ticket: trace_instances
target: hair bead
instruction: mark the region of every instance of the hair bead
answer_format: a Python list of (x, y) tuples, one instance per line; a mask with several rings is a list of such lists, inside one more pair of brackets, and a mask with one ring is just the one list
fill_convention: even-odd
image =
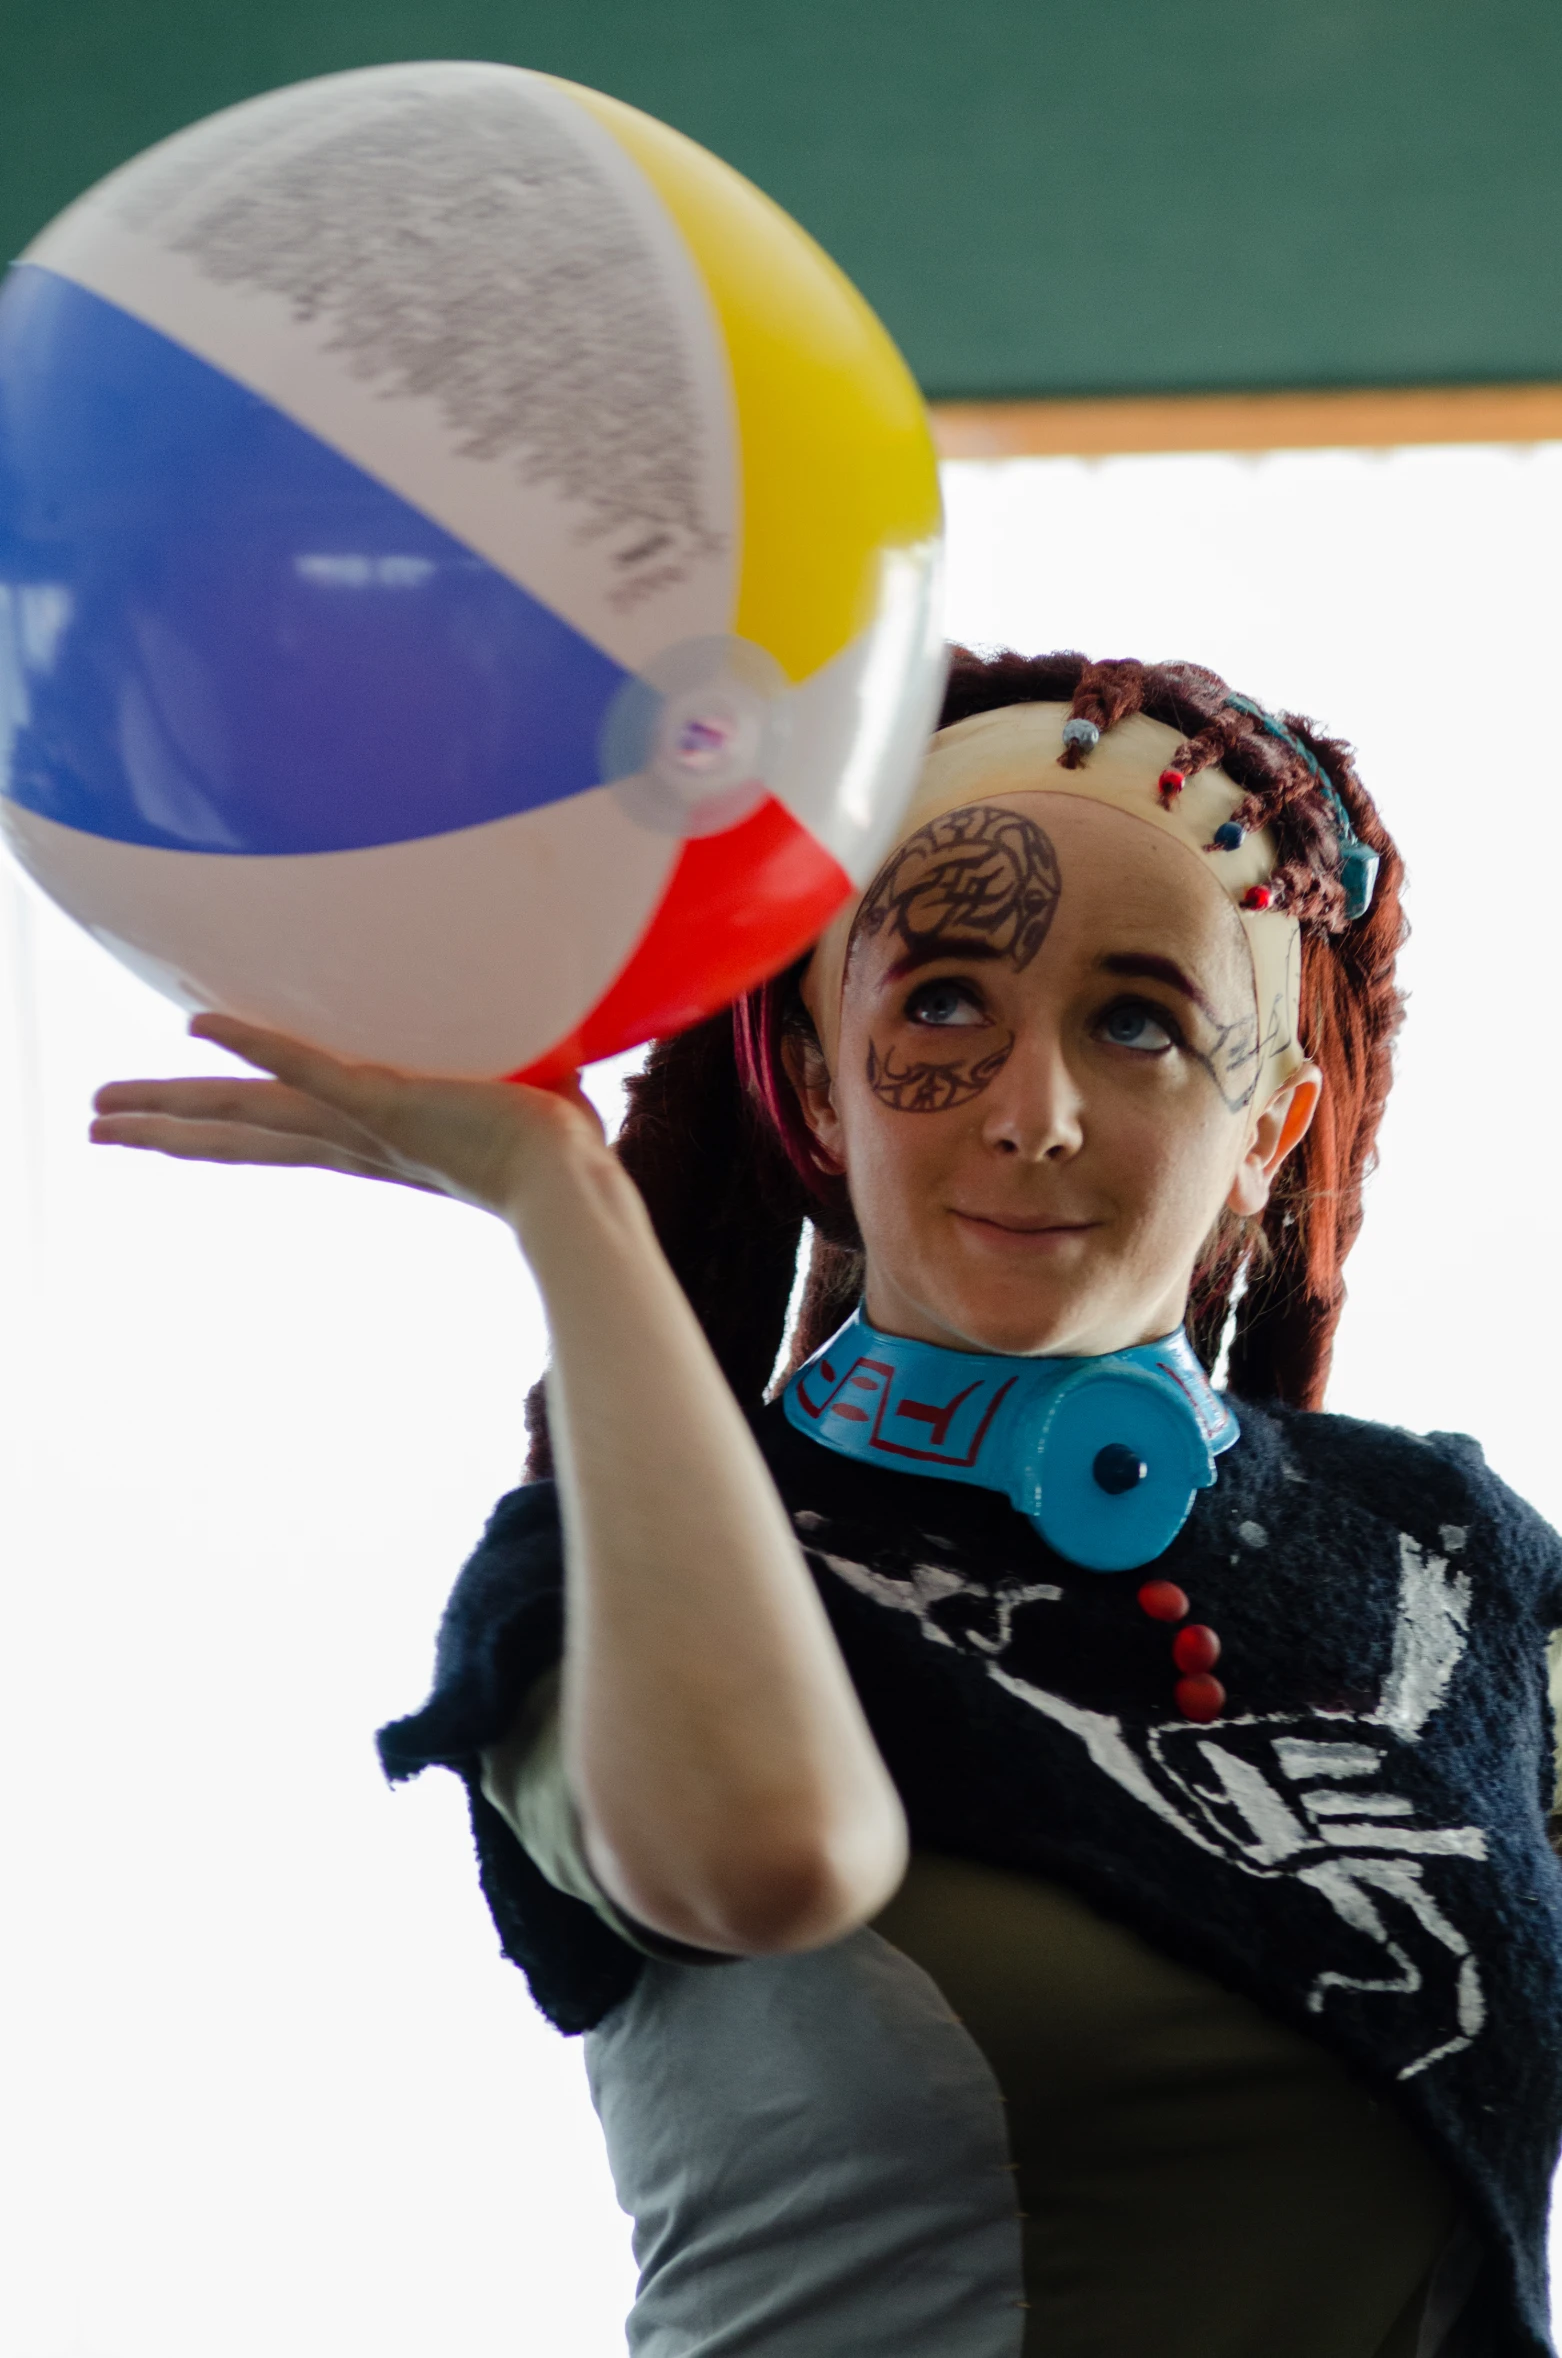
[(1245, 830), (1236, 821), (1227, 821), (1216, 828), (1212, 840), (1214, 848), (1224, 851), (1233, 851), (1239, 849), (1245, 840)]
[(1259, 911), (1268, 909), (1272, 904), (1272, 894), (1268, 886), (1257, 884), (1249, 888), (1243, 895), (1241, 904), (1244, 909)]
[(1073, 716), (1064, 721), (1062, 732), (1063, 741), (1066, 746), (1077, 747), (1084, 752), (1090, 752), (1099, 743), (1101, 732), (1097, 724), (1083, 717)]
[(1347, 920), (1354, 921), (1367, 913), (1373, 901), (1380, 865), (1380, 855), (1353, 835), (1343, 847), (1341, 865), (1341, 880), (1345, 896), (1345, 913)]

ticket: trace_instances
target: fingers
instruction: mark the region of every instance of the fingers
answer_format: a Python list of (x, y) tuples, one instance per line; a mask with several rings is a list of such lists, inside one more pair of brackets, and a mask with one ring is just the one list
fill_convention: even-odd
[(225, 1120), (205, 1121), (151, 1113), (101, 1113), (89, 1126), (92, 1143), (152, 1151), (171, 1158), (234, 1165), (317, 1168), (350, 1175), (417, 1184), (381, 1161), (324, 1138), (286, 1134), (274, 1129)]
[(193, 1019), (191, 1035), (212, 1041), (273, 1078), (252, 1080), (237, 1076), (121, 1081), (97, 1092), (93, 1142), (136, 1147), (183, 1159), (325, 1168), (396, 1180), (510, 1217), (523, 1187), (556, 1156), (575, 1151), (583, 1120), (600, 1144), (601, 1123), (575, 1078), (552, 1091), (492, 1081), (457, 1079), (344, 1060), (260, 1026), (210, 1012)]
[(385, 1081), (402, 1077), (388, 1067), (346, 1061), (283, 1034), (218, 1013), (206, 1012), (193, 1017), (188, 1028), (192, 1037), (210, 1040), (304, 1094), (349, 1113), (379, 1100)]
[(314, 1098), (277, 1081), (250, 1081), (235, 1077), (128, 1080), (106, 1084), (93, 1097), (94, 1110), (102, 1116), (153, 1115), (211, 1123), (228, 1122), (247, 1128), (321, 1139), (359, 1153), (374, 1151), (371, 1139), (360, 1125)]

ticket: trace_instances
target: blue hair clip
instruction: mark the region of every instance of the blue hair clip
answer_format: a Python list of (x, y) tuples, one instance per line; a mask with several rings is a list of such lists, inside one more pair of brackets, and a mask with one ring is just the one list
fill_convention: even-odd
[(1330, 809), (1336, 830), (1340, 853), (1340, 871), (1347, 921), (1363, 916), (1372, 905), (1380, 864), (1379, 855), (1357, 837), (1345, 806), (1334, 785), (1312, 752), (1295, 734), (1260, 705), (1228, 691), (1226, 704), (1255, 718), (1264, 732), (1281, 742), (1301, 760), (1314, 777)]

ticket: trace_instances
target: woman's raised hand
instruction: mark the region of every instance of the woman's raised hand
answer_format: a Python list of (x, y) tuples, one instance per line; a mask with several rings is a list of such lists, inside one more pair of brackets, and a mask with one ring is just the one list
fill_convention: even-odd
[(453, 1080), (346, 1061), (278, 1034), (225, 1016), (202, 1013), (189, 1025), (192, 1035), (215, 1042), (271, 1078), (134, 1080), (110, 1083), (96, 1093), (90, 1137), (96, 1143), (145, 1149), (186, 1160), (321, 1168), (442, 1193), (515, 1222), (531, 1184), (574, 1150), (602, 1146), (601, 1122), (577, 1084), (557, 1092), (509, 1083)]

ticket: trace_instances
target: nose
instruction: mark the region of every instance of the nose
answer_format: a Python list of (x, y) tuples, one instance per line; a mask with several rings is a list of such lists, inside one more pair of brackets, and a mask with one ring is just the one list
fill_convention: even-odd
[(1070, 1069), (1060, 1038), (1034, 1034), (1017, 1041), (1013, 1052), (989, 1088), (983, 1114), (982, 1141), (997, 1154), (1038, 1164), (1071, 1160), (1083, 1145), (1083, 1101), (1079, 1084)]

